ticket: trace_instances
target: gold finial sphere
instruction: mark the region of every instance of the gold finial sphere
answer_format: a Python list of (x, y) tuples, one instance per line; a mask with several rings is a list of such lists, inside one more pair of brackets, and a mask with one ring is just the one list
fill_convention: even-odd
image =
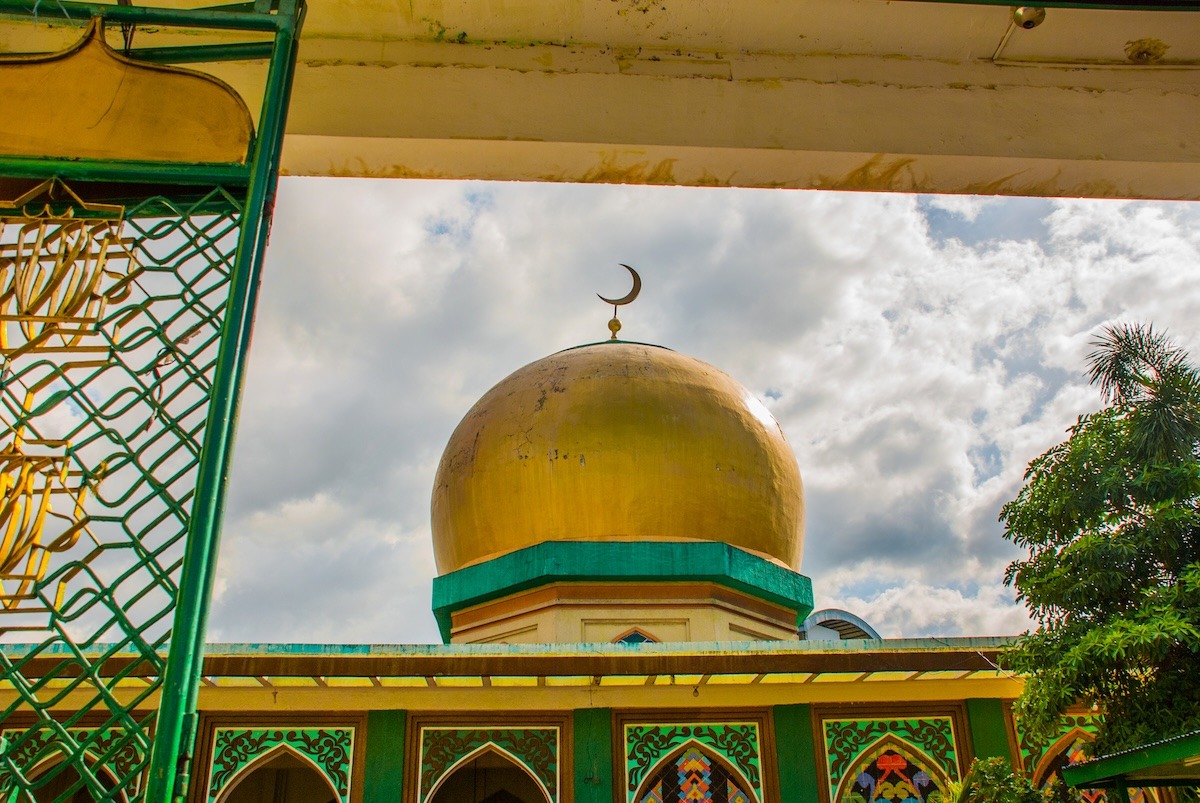
[(619, 332), (622, 326), (619, 320), (614, 316), (608, 323), (608, 328), (611, 333), (611, 339), (616, 340), (618, 332)]

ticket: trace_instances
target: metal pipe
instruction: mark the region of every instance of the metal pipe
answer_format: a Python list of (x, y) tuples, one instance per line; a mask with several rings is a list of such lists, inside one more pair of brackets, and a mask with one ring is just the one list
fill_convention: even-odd
[(40, 3), (36, 0), (0, 0), (0, 16), (63, 20), (84, 26), (93, 16), (113, 21), (149, 25), (275, 32), (286, 26), (281, 14), (196, 9), (188, 10), (78, 2), (70, 0), (52, 3)]
[(243, 61), (269, 59), (273, 49), (272, 42), (248, 42), (211, 45), (165, 47), (132, 49), (128, 54), (129, 58), (147, 62), (173, 64), (198, 63), (213, 63), (227, 61)]
[(280, 23), (268, 71), (259, 135), (256, 141), (220, 347), (218, 353), (209, 412), (205, 429), (193, 511), (189, 528), (150, 764), (145, 799), (149, 803), (168, 803), (188, 792), (175, 782), (185, 779), (195, 732), (195, 712), (203, 657), (204, 639), (219, 542), (221, 520), (243, 373), (251, 334), (263, 258), (278, 177), (279, 160), (298, 44), (297, 40), (305, 9), (303, 0), (281, 3), (278, 16)]

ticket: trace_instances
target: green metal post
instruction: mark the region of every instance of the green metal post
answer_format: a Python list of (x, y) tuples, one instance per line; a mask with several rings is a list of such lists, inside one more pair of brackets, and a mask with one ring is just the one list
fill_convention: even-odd
[(193, 513), (190, 522), (147, 782), (146, 799), (149, 803), (170, 803), (173, 798), (185, 796), (188, 767), (195, 735), (195, 713), (222, 512), (245, 361), (250, 340), (263, 255), (270, 223), (269, 209), (277, 183), (279, 157), (294, 68), (298, 34), (304, 11), (303, 0), (295, 0), (280, 7), (277, 35), (270, 64), (259, 134), (255, 144), (251, 175), (213, 385), (211, 406), (205, 429)]

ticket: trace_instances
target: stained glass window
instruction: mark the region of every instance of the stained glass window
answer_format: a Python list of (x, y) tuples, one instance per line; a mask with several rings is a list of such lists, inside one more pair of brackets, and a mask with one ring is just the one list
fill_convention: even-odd
[(938, 782), (927, 769), (895, 746), (890, 746), (879, 752), (860, 769), (853, 782), (846, 785), (839, 803), (875, 803), (879, 801), (889, 803), (923, 803), (941, 798), (942, 790)]
[(708, 755), (695, 744), (690, 744), (672, 760), (663, 762), (656, 773), (651, 776), (643, 786), (637, 799), (639, 803), (754, 803), (754, 798), (744, 790), (744, 783), (721, 762)]

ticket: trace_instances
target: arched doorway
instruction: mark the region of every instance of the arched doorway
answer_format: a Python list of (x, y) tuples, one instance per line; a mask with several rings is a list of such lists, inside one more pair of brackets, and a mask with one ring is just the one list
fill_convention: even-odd
[[(53, 803), (60, 800), (64, 803), (96, 803), (97, 799), (76, 768), (65, 761), (49, 761), (36, 769), (32, 775), (31, 794), (33, 803)], [(119, 791), (114, 792), (118, 784), (109, 772), (93, 765), (89, 761), (89, 767), (94, 777), (109, 794), (105, 799), (114, 803), (125, 803), (125, 796)], [(28, 803), (29, 797), (21, 794), (15, 798), (22, 803)]]
[(311, 763), (289, 751), (280, 749), (268, 754), (245, 768), (231, 783), (218, 803), (338, 803), (337, 793), (329, 782)]
[(495, 750), (485, 749), (462, 763), (438, 785), (434, 793), (429, 799), (429, 803), (551, 803), (539, 784), (528, 770), (507, 756)]

